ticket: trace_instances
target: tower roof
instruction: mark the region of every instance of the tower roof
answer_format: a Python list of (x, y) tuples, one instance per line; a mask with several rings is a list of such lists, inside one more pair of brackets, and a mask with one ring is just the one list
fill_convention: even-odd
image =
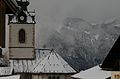
[(120, 35), (117, 40), (111, 49), (107, 56), (103, 62), (103, 65), (102, 63), (101, 68), (107, 70), (120, 71)]
[(51, 54), (49, 54), (41, 61), (39, 61), (33, 66), (32, 71), (35, 73), (76, 73), (76, 71), (62, 58), (59, 54), (52, 50), (50, 53)]

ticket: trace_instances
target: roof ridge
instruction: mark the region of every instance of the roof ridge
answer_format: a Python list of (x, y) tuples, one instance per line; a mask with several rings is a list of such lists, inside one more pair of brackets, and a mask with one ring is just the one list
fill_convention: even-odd
[(60, 56), (57, 52), (52, 49), (48, 55), (41, 61), (39, 61), (39, 62), (34, 65), (36, 66), (33, 66), (32, 71), (33, 69), (34, 73), (41, 73), (39, 72), (44, 73), (70, 73), (75, 72), (73, 68)]
[[(35, 63), (35, 65), (33, 65), (33, 67), (32, 66), (30, 70), (32, 71), (33, 70), (48, 56), (49, 56), (49, 54), (46, 56), (46, 57), (44, 57), (40, 60), (40, 57), (39, 60)], [(40, 61), (39, 60), (40, 60)]]

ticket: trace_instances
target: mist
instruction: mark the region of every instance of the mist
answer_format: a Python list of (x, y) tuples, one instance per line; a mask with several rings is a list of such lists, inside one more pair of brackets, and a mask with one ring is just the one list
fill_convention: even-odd
[(82, 18), (87, 21), (93, 23), (101, 23), (110, 19), (117, 18), (119, 18), (120, 14), (120, 8), (119, 10), (120, 4), (119, 6), (120, 0), (30, 0), (30, 4), (29, 9), (31, 10), (35, 9), (36, 13), (36, 23), (37, 21), (36, 27), (37, 31), (36, 29), (37, 35), (37, 36), (42, 38), (39, 40), (43, 42), (49, 35), (51, 31), (51, 30), (60, 28), (61, 27), (62, 27), (63, 20), (67, 17)]

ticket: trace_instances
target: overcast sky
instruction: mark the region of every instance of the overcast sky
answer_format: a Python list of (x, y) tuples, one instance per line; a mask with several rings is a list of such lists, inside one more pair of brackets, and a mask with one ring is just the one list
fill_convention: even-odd
[(99, 23), (108, 19), (114, 18), (115, 17), (119, 17), (120, 15), (120, 0), (30, 0), (31, 3), (29, 7), (31, 8), (29, 9), (36, 9), (36, 14), (37, 18), (36, 18), (39, 23), (41, 22), (41, 25), (45, 27), (50, 26), (48, 27), (53, 27), (57, 24), (61, 23), (61, 21), (65, 18), (69, 16), (72, 17), (77, 17), (82, 18), (88, 21), (95, 23)]
[[(67, 17), (73, 17), (82, 18), (88, 21), (88, 22), (95, 23), (101, 23), (107, 20), (120, 17), (120, 0), (30, 0), (31, 5), (30, 3), (29, 8), (30, 10), (35, 9), (36, 11), (36, 19), (37, 23), (36, 27), (37, 26), (39, 30), (37, 34), (42, 34), (38, 36), (41, 37), (42, 37), (43, 40), (45, 40), (49, 34), (49, 29), (59, 28), (61, 25), (62, 27), (62, 21)], [(43, 31), (43, 27), (46, 28)], [(47, 31), (46, 29), (47, 29), (48, 29)]]

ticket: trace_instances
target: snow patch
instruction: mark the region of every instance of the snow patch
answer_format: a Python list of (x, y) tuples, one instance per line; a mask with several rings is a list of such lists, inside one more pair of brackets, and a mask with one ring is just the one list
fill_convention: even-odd
[(88, 31), (83, 31), (87, 34), (90, 34), (90, 32)]
[(99, 36), (97, 33), (95, 36), (96, 41), (97, 39), (98, 41)]

